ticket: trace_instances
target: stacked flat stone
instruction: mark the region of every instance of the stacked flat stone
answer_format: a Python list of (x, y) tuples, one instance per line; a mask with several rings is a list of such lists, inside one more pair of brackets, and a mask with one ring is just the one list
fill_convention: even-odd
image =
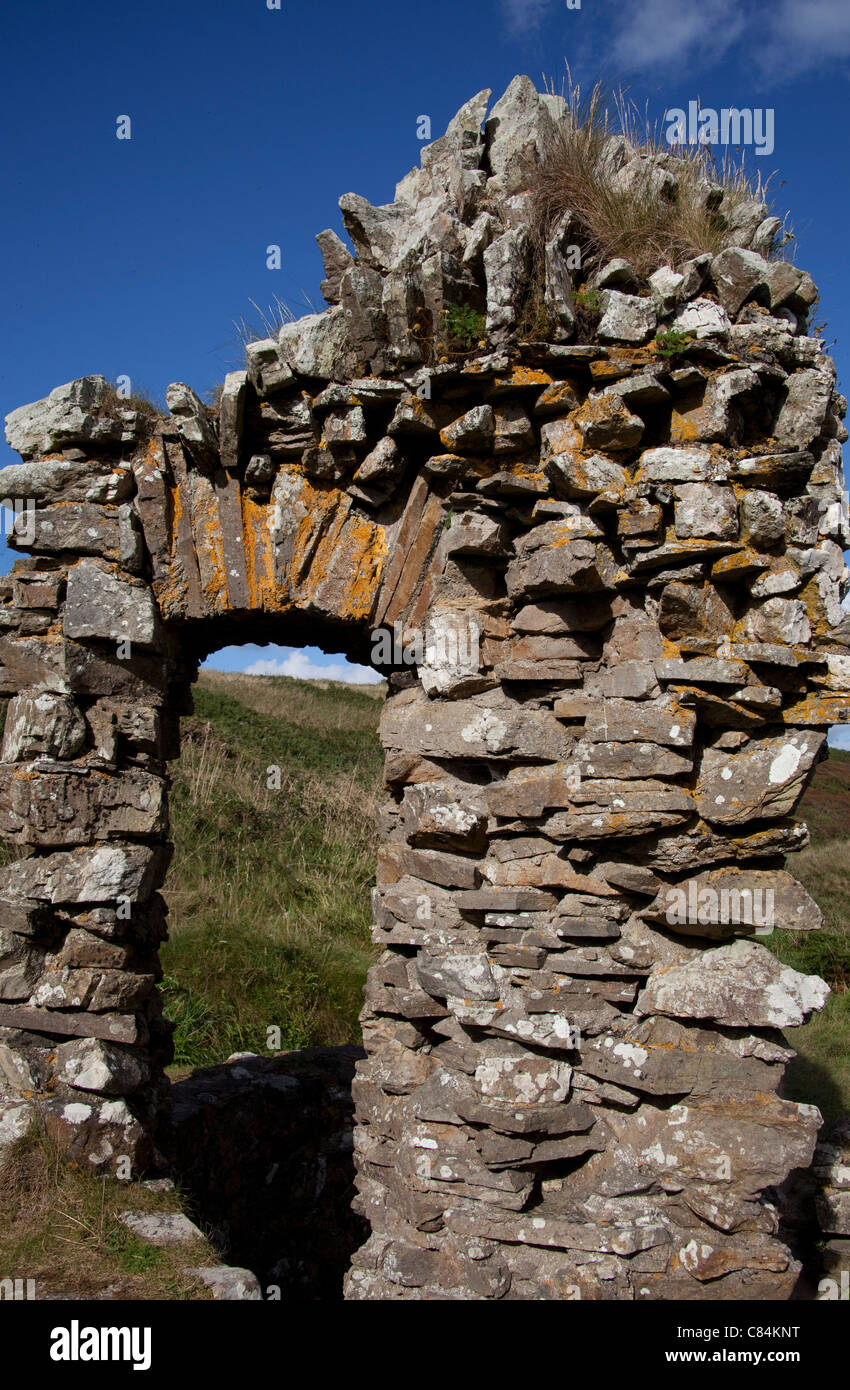
[(811, 1174), (815, 1191), (815, 1201), (818, 1224), (826, 1242), (823, 1259), (825, 1273), (829, 1275), (835, 1272), (846, 1281), (850, 1254), (850, 1116), (844, 1114), (834, 1123), (829, 1131), (822, 1134), (815, 1152)]
[[(528, 184), (565, 107), (518, 77), (482, 127), (489, 92), (467, 104), (382, 209), (350, 194), (340, 201), (354, 256), (332, 232), (321, 233), (329, 307), (248, 348), (246, 370), (229, 375), (216, 413), (180, 382), (166, 393), (170, 414), (148, 442), (96, 376), (10, 415), (6, 435), (26, 461), (0, 475), (0, 495), (36, 498), (35, 535), (7, 588), (0, 653), (11, 702), (3, 750), (2, 823), (27, 857), (0, 872), (2, 1134), (18, 1133), (38, 1110), (75, 1155), (112, 1172), (129, 1152), (135, 1169), (150, 1163), (167, 1041), (153, 990), (164, 917), (157, 891), (167, 863), (165, 765), (198, 658), (229, 640), (307, 642), (368, 660), (376, 628), (429, 638), (415, 667), (395, 664), (381, 725), (388, 802), (382, 811), (373, 934), (383, 953), (369, 975), (356, 1094), (357, 1208), (372, 1227), (346, 1281), (353, 1299), (788, 1299), (800, 1267), (784, 1238), (776, 1188), (813, 1157), (819, 1112), (781, 1097), (790, 1051), (781, 1032), (826, 1002), (825, 983), (783, 967), (740, 915), (670, 918), (670, 891), (691, 903), (772, 891), (777, 928), (817, 928), (821, 912), (783, 864), (809, 837), (793, 814), (834, 724), (849, 719), (850, 675), (842, 550), (850, 541), (839, 445), (846, 437), (833, 364), (805, 328), (816, 289), (795, 267), (765, 257), (779, 224), (756, 201), (729, 211), (727, 250), (656, 271), (644, 285), (622, 260), (597, 269), (602, 314), (592, 342), (577, 342), (567, 213), (545, 249), (547, 340), (524, 341), (517, 330), (530, 253)], [(486, 345), (433, 362), (429, 345), (446, 306), (462, 303), (486, 311)], [(611, 177), (637, 178), (641, 159), (614, 140)], [(657, 329), (692, 335), (673, 358), (658, 350)]]
[[(25, 856), (2, 870), (0, 917), (0, 1136), (8, 1141), (26, 1130), (35, 1101), (49, 1132), (74, 1158), (130, 1176), (152, 1164), (166, 1087), (160, 1069), (170, 1058), (170, 1035), (154, 985), (161, 977), (156, 950), (166, 934), (164, 904), (157, 892), (168, 864), (165, 760), (177, 751), (178, 722), (169, 694), (169, 638), (158, 618), (146, 574), (148, 562), (138, 517), (133, 467), (128, 460), (141, 439), (142, 422), (95, 376), (56, 389), (47, 400), (9, 416), (9, 438), (28, 461), (4, 469), (5, 499), (32, 506), (32, 556), (18, 559), (3, 586), (3, 690), (10, 695), (0, 765), (2, 835)], [(132, 659), (118, 657), (124, 642)]]

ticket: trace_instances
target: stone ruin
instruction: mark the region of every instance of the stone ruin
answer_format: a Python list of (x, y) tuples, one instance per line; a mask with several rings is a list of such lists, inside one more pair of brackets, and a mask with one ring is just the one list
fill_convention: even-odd
[[(769, 254), (780, 224), (755, 200), (728, 209), (726, 249), (639, 279), (622, 259), (595, 268), (599, 321), (585, 332), (569, 256), (575, 221), (567, 211), (545, 243), (545, 341), (522, 335), (522, 307), (531, 256), (529, 185), (566, 106), (517, 77), (486, 119), (490, 93), (471, 99), (382, 208), (351, 194), (339, 200), (354, 256), (331, 230), (321, 233), (327, 307), (246, 348), (246, 370), (229, 374), (215, 410), (181, 382), (167, 389), (168, 417), (151, 422), (96, 375), (77, 380), (7, 417), (7, 439), (24, 461), (2, 470), (0, 496), (35, 506), (2, 596), (2, 679), (10, 702), (2, 749), (2, 832), (22, 856), (0, 871), (0, 1136), (12, 1139), (37, 1115), (71, 1158), (122, 1177), (154, 1169), (168, 1152), (169, 1034), (156, 988), (167, 915), (159, 891), (169, 862), (167, 774), (200, 659), (232, 640), (317, 644), (366, 662), (376, 653), (390, 684), (381, 724), (386, 788), (374, 900), (374, 938), (382, 953), (368, 975), (356, 1093), (357, 1210), (371, 1229), (345, 1281), (349, 1299), (789, 1299), (801, 1268), (782, 1227), (781, 1184), (812, 1161), (820, 1113), (782, 1097), (789, 1048), (781, 1032), (824, 1004), (827, 986), (784, 966), (755, 938), (760, 927), (817, 928), (821, 912), (783, 863), (809, 836), (792, 815), (835, 724), (849, 717), (850, 661), (843, 549), (850, 541), (840, 446), (847, 437), (834, 365), (806, 326), (817, 292), (808, 274)], [(645, 156), (611, 136), (611, 178), (675, 184), (675, 160)], [(486, 338), (461, 350), (435, 348), (448, 308), (486, 312)], [(724, 190), (705, 185), (722, 219)]]

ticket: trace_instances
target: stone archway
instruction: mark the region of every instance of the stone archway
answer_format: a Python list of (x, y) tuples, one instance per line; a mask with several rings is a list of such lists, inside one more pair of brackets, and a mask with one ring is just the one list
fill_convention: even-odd
[[(410, 535), (424, 536), (421, 493), (372, 517), (331, 481), (284, 463), (273, 480), (254, 459), (225, 471), (210, 414), (187, 386), (169, 389), (173, 415), (148, 439), (137, 416), (122, 410), (102, 377), (60, 388), (26, 415), (25, 433), (10, 431), (22, 454), (40, 457), (5, 470), (9, 497), (36, 501), (31, 535), (32, 559), (17, 560), (10, 587), (3, 661), (6, 691), (12, 696), (4, 743), (4, 832), (28, 856), (7, 870), (7, 923), (12, 937), (1, 1022), (21, 1045), (19, 1098), (5, 1115), (10, 1134), (25, 1123), (32, 1095), (40, 1095), (45, 1122), (71, 1154), (127, 1176), (149, 1166), (155, 1155), (160, 1068), (169, 1055), (156, 992), (156, 947), (166, 931), (164, 907), (158, 892), (168, 867), (167, 762), (179, 752), (179, 715), (191, 708), (191, 687), (205, 654), (233, 640), (327, 645), (368, 663), (375, 616), (392, 625), (419, 594), (429, 550), (410, 547)], [(252, 443), (275, 449), (273, 429), (260, 425)], [(226, 449), (227, 396), (222, 411), (222, 455)], [(236, 386), (242, 400), (250, 388), (243, 373)]]
[[(166, 761), (176, 753), (176, 720), (200, 650), (274, 631), (275, 640), (329, 644), (364, 662), (379, 631), (392, 684), (381, 727), (387, 788), (375, 896), (375, 938), (385, 949), (367, 984), (356, 1140), (360, 1208), (373, 1229), (348, 1278), (349, 1298), (789, 1298), (799, 1269), (783, 1238), (774, 1189), (812, 1158), (819, 1113), (779, 1096), (788, 1051), (778, 1030), (825, 1002), (823, 982), (785, 970), (754, 936), (768, 898), (776, 926), (818, 925), (819, 909), (783, 865), (807, 834), (791, 817), (831, 725), (848, 717), (847, 632), (841, 613), (847, 521), (834, 367), (805, 329), (812, 294), (801, 271), (765, 260), (770, 218), (757, 206), (730, 249), (638, 288), (614, 275), (591, 341), (579, 342), (563, 224), (545, 246), (546, 341), (525, 341), (516, 323), (529, 265), (523, 190), (561, 108), (517, 78), (480, 132), (490, 93), (472, 99), (384, 209), (347, 194), (341, 204), (357, 255), (323, 232), (328, 308), (247, 349), (247, 370), (229, 375), (214, 413), (183, 383), (168, 389), (169, 418), (151, 424), (89, 376), (8, 417), (8, 438), (26, 462), (3, 472), (4, 496), (35, 500), (27, 559), (11, 576), (0, 649), (11, 704), (3, 746), (3, 829), (27, 856), (0, 872), (4, 961), (0, 1015), (7, 1133), (37, 1107), (66, 1147), (99, 1167), (145, 1166), (154, 1150), (167, 1044), (154, 987), (163, 920), (157, 892), (167, 865)], [(442, 310), (456, 303), (487, 305), (487, 344), (443, 354), (433, 349)], [(662, 327), (692, 336), (673, 362), (652, 336)]]

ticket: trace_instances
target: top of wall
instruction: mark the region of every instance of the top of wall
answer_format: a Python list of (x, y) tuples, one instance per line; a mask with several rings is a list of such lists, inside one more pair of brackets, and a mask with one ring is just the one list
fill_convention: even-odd
[[(775, 256), (780, 223), (763, 202), (707, 178), (708, 164), (672, 151), (644, 154), (622, 135), (611, 135), (601, 144), (598, 163), (615, 195), (640, 208), (657, 201), (670, 207), (682, 195), (710, 210), (717, 256), (708, 251), (638, 270), (625, 257), (594, 254), (583, 218), (548, 195), (546, 216), (541, 218), (540, 174), (573, 121), (565, 98), (538, 92), (528, 77), (517, 76), (491, 110), (489, 89), (472, 97), (449, 123), (445, 135), (422, 149), (421, 164), (399, 182), (393, 203), (376, 207), (354, 193), (343, 194), (339, 204), (355, 255), (331, 229), (318, 234), (326, 275), (321, 289), (331, 308), (284, 325), (278, 336), (249, 344), (246, 351), (247, 374), (260, 397), (295, 388), (298, 382), (346, 381), (364, 375), (451, 374), (460, 359), (483, 359), (524, 339), (539, 339), (551, 347), (543, 357), (569, 359), (566, 346), (592, 342), (654, 349), (659, 332), (664, 355), (685, 343), (766, 347), (787, 367), (799, 366), (823, 351), (817, 338), (803, 347), (788, 340), (804, 337), (817, 290), (809, 275)], [(125, 402), (104, 396), (94, 377), (58, 388), (45, 401), (21, 407), (6, 417), (6, 441), (26, 459), (79, 445), (109, 454), (125, 454), (150, 431), (150, 422)], [(190, 421), (196, 452), (215, 454), (214, 430), (206, 424), (207, 412), (189, 388), (178, 382), (165, 395), (174, 419)], [(473, 317), (452, 319), (457, 308)]]

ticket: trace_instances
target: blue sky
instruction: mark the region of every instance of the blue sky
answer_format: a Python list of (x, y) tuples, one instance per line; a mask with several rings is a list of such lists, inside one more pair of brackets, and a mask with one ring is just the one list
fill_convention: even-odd
[[(560, 80), (568, 59), (574, 79), (626, 84), (633, 100), (653, 118), (698, 98), (703, 106), (775, 109), (775, 151), (750, 160), (753, 169), (776, 170), (774, 204), (781, 216), (788, 209), (798, 240), (796, 258), (821, 287), (821, 319), (847, 390), (847, 322), (850, 311), (846, 248), (850, 190), (844, 176), (850, 42), (850, 0), (582, 0), (578, 9), (561, 0), (433, 0), (425, 4), (345, 3), (244, 0), (152, 0), (134, 6), (101, 0), (32, 0), (3, 16), (0, 61), (3, 186), (0, 415), (83, 373), (128, 374), (133, 384), (160, 399), (171, 380), (186, 380), (203, 396), (243, 359), (233, 320), (256, 318), (251, 299), (264, 309), (278, 295), (298, 313), (321, 307), (321, 259), (313, 237), (326, 226), (343, 233), (336, 199), (351, 190), (379, 203), (392, 200), (395, 183), (419, 160), (418, 117), (430, 115), (435, 138), (465, 99), (486, 86), (498, 97), (517, 72)], [(211, 660), (229, 670), (280, 658), (293, 675), (342, 660), (310, 650), (234, 649)], [(132, 140), (116, 140), (116, 120), (128, 114), (132, 121)], [(281, 245), (282, 269), (266, 269), (266, 247)], [(0, 465), (18, 460), (2, 443)], [(0, 568), (12, 561), (0, 540)]]

